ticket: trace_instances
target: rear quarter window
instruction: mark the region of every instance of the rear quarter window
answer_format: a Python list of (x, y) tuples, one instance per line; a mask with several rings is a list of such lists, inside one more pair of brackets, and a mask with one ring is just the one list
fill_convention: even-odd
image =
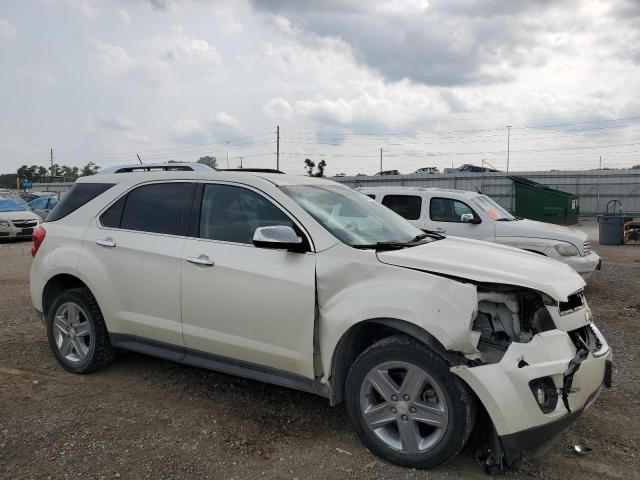
[(67, 216), (85, 204), (94, 199), (115, 185), (114, 184), (100, 183), (75, 183), (72, 187), (63, 197), (48, 216), (46, 221), (51, 222), (59, 220)]
[(417, 220), (421, 217), (422, 197), (411, 195), (387, 195), (382, 199), (382, 204), (408, 220)]

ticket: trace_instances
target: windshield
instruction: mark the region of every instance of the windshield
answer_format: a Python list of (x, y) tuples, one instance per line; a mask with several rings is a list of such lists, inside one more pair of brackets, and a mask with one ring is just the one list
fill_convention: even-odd
[(17, 197), (4, 195), (0, 195), (0, 212), (24, 211), (29, 209), (24, 204), (18, 202)]
[(491, 218), (497, 221), (508, 221), (517, 220), (510, 213), (497, 203), (493, 200), (485, 195), (480, 195), (473, 198), (473, 202), (481, 209)]
[(425, 233), (400, 216), (365, 195), (345, 187), (329, 185), (315, 186), (304, 185), (280, 187), (283, 191), (304, 209), (327, 230), (345, 244), (353, 246), (375, 245), (382, 242), (394, 242), (403, 243), (410, 242)]

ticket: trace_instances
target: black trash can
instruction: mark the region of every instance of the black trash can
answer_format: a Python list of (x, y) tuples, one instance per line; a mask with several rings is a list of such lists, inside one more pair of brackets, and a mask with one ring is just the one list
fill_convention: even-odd
[[(624, 225), (627, 218), (621, 211), (622, 204), (616, 200), (612, 200), (607, 205), (606, 213), (598, 216), (599, 232), (599, 243), (602, 245), (622, 245), (624, 242)], [(619, 205), (617, 213), (615, 212), (616, 208), (616, 204)], [(610, 211), (610, 207), (613, 203), (612, 211)]]

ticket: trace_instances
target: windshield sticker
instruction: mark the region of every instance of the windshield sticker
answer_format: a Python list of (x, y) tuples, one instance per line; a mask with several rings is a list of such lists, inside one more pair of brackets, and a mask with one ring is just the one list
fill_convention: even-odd
[(486, 213), (493, 219), (497, 219), (499, 216), (497, 212), (493, 209), (492, 208), (488, 209)]

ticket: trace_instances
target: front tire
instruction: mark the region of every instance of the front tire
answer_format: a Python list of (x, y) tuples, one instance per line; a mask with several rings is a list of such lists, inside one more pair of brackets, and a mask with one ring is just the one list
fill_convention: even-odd
[(47, 329), (49, 344), (59, 364), (69, 372), (82, 374), (89, 373), (104, 367), (111, 362), (114, 352), (104, 320), (96, 301), (88, 289), (84, 288), (77, 288), (64, 291), (57, 297), (48, 311), (47, 320)]
[(450, 372), (447, 362), (423, 344), (407, 336), (397, 335), (381, 340), (364, 351), (353, 364), (347, 378), (345, 397), (347, 412), (356, 432), (367, 447), (377, 455), (395, 464), (419, 468), (431, 468), (450, 460), (463, 448), (474, 426), (476, 411), (475, 400), (464, 383)]

